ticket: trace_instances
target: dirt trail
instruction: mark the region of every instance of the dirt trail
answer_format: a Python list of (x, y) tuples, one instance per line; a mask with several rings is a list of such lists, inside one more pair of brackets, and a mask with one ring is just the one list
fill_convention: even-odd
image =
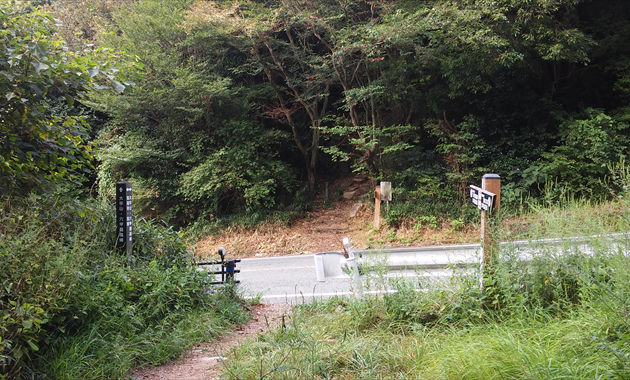
[(224, 362), (229, 360), (230, 351), (244, 340), (257, 335), (282, 323), (289, 323), (290, 309), (287, 305), (265, 304), (260, 304), (253, 307), (251, 314), (252, 318), (248, 323), (224, 335), (217, 341), (200, 343), (194, 347), (182, 357), (178, 359), (158, 367), (144, 369), (139, 368), (129, 372), (126, 377), (127, 380), (207, 380), (218, 379), (224, 367)]
[[(365, 194), (371, 194), (372, 186), (366, 179), (347, 178), (337, 182), (331, 189), (341, 189), (347, 198), (342, 196), (325, 206), (323, 200), (317, 201), (320, 205), (316, 211), (308, 212), (305, 218), (297, 221), (290, 227), (278, 225), (263, 225), (251, 230), (235, 229), (228, 230), (218, 236), (209, 236), (198, 242), (195, 248), (196, 253), (204, 257), (214, 256), (220, 246), (224, 246), (231, 257), (250, 257), (257, 253), (261, 256), (275, 256), (291, 254), (304, 254), (328, 251), (342, 250), (341, 240), (345, 237), (349, 237), (355, 247), (364, 247), (368, 245), (369, 232), (372, 224), (373, 214)], [(338, 197), (331, 190), (331, 198)], [(351, 216), (353, 208), (357, 211)]]

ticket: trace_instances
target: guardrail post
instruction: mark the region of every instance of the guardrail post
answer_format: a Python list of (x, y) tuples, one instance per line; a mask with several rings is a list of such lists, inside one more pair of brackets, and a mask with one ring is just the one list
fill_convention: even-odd
[(380, 227), (380, 217), (381, 195), (381, 190), (380, 185), (377, 185), (375, 190), (374, 193), (375, 200), (374, 219), (374, 227), (377, 231)]
[(353, 286), (353, 291), (355, 295), (359, 298), (363, 297), (362, 283), (358, 265), (357, 261), (357, 257), (350, 247), (349, 237), (345, 237), (343, 240), (344, 251), (347, 256), (346, 258), (349, 265), (348, 269), (352, 272), (351, 275), (354, 283)]

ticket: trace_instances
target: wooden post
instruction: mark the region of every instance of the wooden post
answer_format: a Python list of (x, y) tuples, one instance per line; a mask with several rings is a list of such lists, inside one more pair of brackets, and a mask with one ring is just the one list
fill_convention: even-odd
[(375, 190), (374, 193), (375, 201), (374, 222), (374, 228), (378, 230), (380, 227), (380, 217), (381, 195), (381, 189), (379, 185), (377, 185)]
[(483, 248), (483, 261), (484, 265), (492, 265), (496, 259), (498, 244), (496, 233), (493, 229), (493, 225), (489, 218), (495, 218), (500, 208), (500, 199), (501, 183), (500, 176), (496, 174), (485, 174), (482, 178), (482, 189), (492, 193), (496, 195), (491, 215), (482, 210), (481, 213), (481, 233)]

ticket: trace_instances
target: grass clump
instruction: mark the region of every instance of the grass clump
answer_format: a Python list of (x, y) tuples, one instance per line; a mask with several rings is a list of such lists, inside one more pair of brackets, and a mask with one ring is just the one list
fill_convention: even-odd
[(630, 227), (630, 200), (623, 198), (605, 202), (568, 197), (550, 203), (543, 200), (530, 199), (522, 203), (521, 209), (518, 214), (504, 219), (504, 228), (502, 232), (505, 240), (555, 238), (581, 236), (590, 236), (613, 233), (626, 232)]
[(155, 365), (180, 354), (183, 350), (204, 339), (215, 336), (230, 325), (244, 322), (247, 318), (243, 303), (228, 289), (210, 289), (212, 278), (194, 267), (181, 235), (150, 220), (139, 220), (134, 223), (134, 249), (131, 261), (115, 247), (115, 222), (113, 206), (95, 201), (76, 201), (65, 198), (34, 197), (17, 203), (6, 202), (0, 212), (0, 294), (0, 378), (104, 379), (121, 378), (134, 365)]
[[(366, 296), (361, 299), (334, 298), (295, 307), (291, 324), (265, 334), (236, 350), (225, 374), (226, 378), (253, 379), (336, 378), (355, 379), (630, 379), (630, 324), (629, 319), (630, 289), (630, 239), (622, 236), (614, 239), (594, 238), (556, 243), (505, 244), (500, 246), (499, 259), (493, 270), (494, 275), (480, 286), (480, 273), (472, 270), (419, 292), (417, 279), (392, 279), (390, 285), (398, 292), (379, 296)], [(579, 212), (573, 220), (574, 210), (586, 212), (584, 204), (544, 212), (565, 214), (562, 225), (583, 224), (588, 221)]]

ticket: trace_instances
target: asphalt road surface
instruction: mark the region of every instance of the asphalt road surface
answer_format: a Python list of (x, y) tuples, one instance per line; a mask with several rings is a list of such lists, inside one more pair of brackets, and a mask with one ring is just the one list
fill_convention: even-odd
[[(362, 277), (362, 286), (357, 286), (348, 274), (335, 278), (327, 278), (325, 282), (317, 281), (314, 255), (289, 256), (244, 259), (236, 266), (241, 272), (234, 277), (241, 282), (239, 286), (247, 298), (259, 297), (262, 303), (281, 303), (296, 304), (310, 302), (314, 299), (324, 299), (333, 296), (349, 296), (357, 294), (359, 290), (365, 294), (391, 292), (395, 291), (395, 283), (398, 278), (403, 278), (412, 284), (416, 290), (421, 291), (428, 288), (447, 286), (451, 277), (465, 273), (478, 275), (480, 258), (479, 245), (465, 245), (461, 246), (444, 246), (398, 249), (379, 252), (366, 253), (361, 260), (367, 263), (370, 257), (388, 261), (385, 267)], [(561, 247), (569, 243), (584, 254), (591, 254), (594, 250), (586, 240), (598, 241), (592, 237), (580, 238), (573, 237), (564, 239), (546, 239), (528, 242), (501, 243), (504, 251), (516, 254), (522, 261), (529, 261), (535, 254), (558, 254), (562, 251)], [(628, 234), (615, 234), (596, 237), (622, 242), (628, 239)], [(386, 270), (405, 268), (410, 262), (425, 269), (405, 270)], [(453, 263), (466, 265), (462, 268), (453, 266)]]
[[(323, 299), (333, 296), (351, 296), (358, 287), (349, 276), (338, 278), (329, 278), (324, 282), (317, 281), (315, 268), (314, 255), (302, 255), (265, 258), (257, 258), (243, 259), (236, 267), (242, 271), (235, 275), (244, 294), (248, 298), (259, 297), (262, 303), (281, 303), (296, 304), (310, 302), (314, 299)], [(429, 286), (442, 284), (444, 280), (452, 275), (453, 269), (432, 269), (419, 271), (410, 270), (402, 271), (384, 271), (380, 273), (373, 273), (369, 276), (364, 276), (360, 290), (365, 294), (391, 292), (395, 290), (391, 279), (400, 278), (405, 278), (412, 281), (417, 289), (421, 289)]]

